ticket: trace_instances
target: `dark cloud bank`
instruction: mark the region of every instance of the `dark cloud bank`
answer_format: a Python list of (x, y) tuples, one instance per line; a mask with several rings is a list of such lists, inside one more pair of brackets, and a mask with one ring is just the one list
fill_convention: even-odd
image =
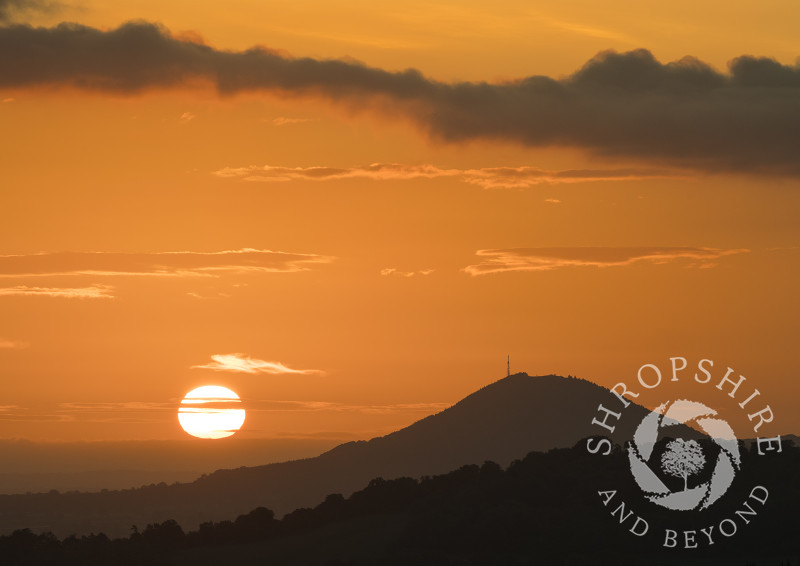
[(785, 66), (771, 59), (743, 56), (732, 60), (728, 73), (722, 73), (691, 57), (662, 65), (646, 50), (600, 53), (571, 76), (559, 79), (537, 76), (506, 83), (441, 83), (424, 77), (418, 71), (389, 72), (348, 61), (295, 58), (263, 48), (231, 53), (173, 37), (165, 28), (146, 22), (131, 22), (109, 32), (69, 23), (46, 29), (17, 25), (0, 27), (0, 87), (59, 86), (122, 93), (209, 83), (225, 96), (249, 90), (320, 96), (356, 107), (367, 104), (412, 118), (435, 138), (454, 142), (481, 138), (512, 141), (531, 146), (559, 145), (583, 147), (597, 154), (631, 157), (709, 171), (730, 170), (797, 176), (800, 172), (800, 67)]

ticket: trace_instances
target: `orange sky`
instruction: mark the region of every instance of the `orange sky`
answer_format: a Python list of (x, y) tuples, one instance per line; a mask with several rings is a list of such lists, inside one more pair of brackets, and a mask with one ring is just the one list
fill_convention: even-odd
[[(0, 330), (0, 437), (51, 440), (188, 439), (177, 424), (177, 403), (193, 387), (215, 383), (237, 391), (249, 413), (240, 437), (372, 436), (386, 433), (440, 409), (504, 375), (507, 353), (515, 372), (572, 374), (606, 385), (635, 378), (637, 367), (681, 354), (694, 362), (706, 356), (749, 377), (776, 411), (776, 432), (798, 432), (797, 393), (800, 248), (800, 175), (766, 141), (709, 139), (709, 154), (684, 156), (660, 137), (641, 151), (635, 123), (591, 128), (578, 124), (573, 135), (532, 143), (503, 132), (469, 136), (463, 117), (445, 124), (439, 107), (367, 92), (335, 99), (319, 84), (307, 92), (253, 90), (221, 96), (208, 83), (189, 79), (132, 94), (52, 79), (46, 84), (0, 82), (2, 185), (0, 192)], [(663, 64), (691, 54), (725, 75), (727, 62), (741, 55), (769, 56), (789, 70), (800, 52), (797, 2), (786, 0), (753, 13), (742, 4), (672, 2), (655, 16), (639, 2), (500, 3), (458, 3), (290, 2), (173, 2), (84, 2), (49, 12), (11, 13), (7, 26), (22, 21), (50, 27), (67, 20), (108, 31), (133, 18), (162, 23), (180, 40), (203, 41), (218, 50), (240, 51), (258, 43), (301, 58), (360, 60), (370, 69), (417, 69), (434, 81), (504, 81), (534, 75), (568, 78), (600, 51), (646, 48)], [(240, 372), (211, 358), (232, 353), (255, 364)], [(796, 131), (798, 88), (786, 97), (787, 126)]]

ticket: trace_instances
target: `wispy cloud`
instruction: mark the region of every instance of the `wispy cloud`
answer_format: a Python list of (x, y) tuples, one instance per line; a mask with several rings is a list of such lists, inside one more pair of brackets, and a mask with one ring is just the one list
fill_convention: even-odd
[(646, 169), (566, 170), (545, 170), (527, 166), (511, 167), (492, 167), (471, 169), (443, 168), (432, 165), (412, 165), (396, 163), (374, 163), (369, 165), (343, 168), (321, 166), (299, 167), (266, 166), (227, 167), (214, 172), (217, 177), (234, 178), (254, 182), (276, 182), (296, 180), (326, 181), (359, 178), (381, 181), (419, 179), (452, 178), (487, 189), (526, 188), (542, 184), (562, 184), (603, 181), (631, 181), (657, 178), (678, 177), (678, 173)]
[(291, 253), (247, 248), (243, 249), (213, 252), (116, 253), (108, 252), (63, 252), (0, 256), (0, 277), (18, 277), (67, 275), (114, 276), (214, 276), (225, 273), (278, 272), (294, 272), (307, 270), (311, 265), (331, 262), (333, 258), (314, 254)]
[(29, 344), (25, 342), (9, 340), (0, 338), (0, 349), (21, 349), (28, 348)]
[(358, 404), (342, 402), (316, 401), (274, 400), (249, 400), (247, 404), (247, 411), (272, 412), (360, 412), (370, 414), (415, 413), (428, 413), (441, 411), (451, 406), (451, 403), (441, 402), (400, 403), (388, 404)]
[(56, 413), (50, 413), (45, 411), (21, 410), (11, 410), (6, 412), (0, 411), (0, 422), (72, 422), (76, 420), (74, 416), (66, 414)]
[(221, 371), (245, 373), (252, 374), (265, 373), (278, 375), (283, 374), (300, 374), (304, 375), (319, 374), (324, 374), (325, 372), (321, 370), (311, 369), (294, 369), (287, 366), (280, 362), (260, 360), (256, 358), (252, 358), (244, 354), (234, 353), (235, 354), (213, 355), (211, 357), (212, 361), (207, 364), (192, 366), (194, 368)]
[(208, 294), (199, 293), (199, 292), (190, 291), (185, 294), (195, 299), (201, 300), (205, 300), (225, 298), (229, 298), (232, 296), (230, 293), (220, 292), (216, 292)]
[(65, 7), (63, 3), (56, 0), (0, 0), (0, 23), (10, 21), (16, 19), (21, 16), (37, 12), (42, 13), (53, 13), (59, 11)]
[(633, 45), (642, 43), (628, 35), (612, 30), (573, 22), (557, 20), (550, 20), (549, 23), (554, 27), (568, 31), (580, 35), (615, 41), (624, 42)]
[(31, 287), (23, 285), (19, 286), (0, 288), (0, 296), (40, 296), (70, 298), (113, 298), (111, 292), (114, 287), (103, 285), (96, 285), (87, 287), (75, 288), (49, 287)]
[(683, 260), (687, 266), (702, 268), (713, 267), (715, 261), (725, 256), (749, 252), (747, 249), (724, 249), (691, 247), (561, 247), (559, 248), (528, 248), (479, 250), (475, 253), (483, 259), (480, 263), (465, 267), (464, 271), (473, 276), (512, 271), (546, 271), (569, 267), (602, 267), (625, 266), (640, 262), (660, 264)]
[(271, 120), (272, 125), (279, 126), (294, 125), (314, 121), (310, 118), (283, 117), (282, 117), (277, 117)]
[(124, 410), (145, 411), (176, 411), (177, 403), (171, 402), (128, 401), (130, 402), (66, 402), (57, 404), (59, 408), (67, 411), (76, 412), (86, 411), (91, 412), (112, 412)]
[(381, 276), (396, 276), (408, 278), (418, 275), (426, 276), (434, 272), (434, 269), (426, 269), (414, 271), (403, 271), (393, 268), (385, 268), (380, 271)]
[(179, 119), (179, 121), (183, 123), (187, 123), (195, 119), (196, 115), (188, 111), (183, 113), (182, 114)]
[(26, 407), (14, 405), (0, 406), (0, 421), (13, 422), (67, 422), (130, 423), (163, 422), (166, 414), (174, 414), (178, 407), (178, 400), (172, 402), (66, 402), (47, 407)]
[[(0, 422), (47, 422), (118, 423), (163, 423), (178, 411), (180, 400), (174, 399), (167, 402), (150, 402), (146, 401), (134, 402), (66, 402), (44, 407), (27, 407), (16, 405), (0, 405)], [(249, 414), (258, 413), (355, 413), (388, 415), (393, 414), (425, 415), (441, 411), (449, 407), (452, 403), (430, 402), (379, 404), (371, 404), (308, 400), (287, 400), (249, 399), (245, 398), (237, 408), (244, 408)], [(334, 438), (348, 437), (349, 433), (343, 436), (336, 434)]]

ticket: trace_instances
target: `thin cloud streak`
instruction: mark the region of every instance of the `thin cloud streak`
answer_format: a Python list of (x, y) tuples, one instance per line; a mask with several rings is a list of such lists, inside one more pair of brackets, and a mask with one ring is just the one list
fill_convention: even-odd
[(199, 369), (210, 369), (216, 371), (221, 371), (254, 374), (264, 373), (276, 375), (290, 374), (303, 375), (324, 374), (325, 372), (321, 370), (311, 369), (294, 369), (287, 366), (280, 362), (262, 360), (239, 353), (234, 354), (212, 355), (212, 362), (201, 365), (192, 366), (192, 368)]
[(157, 402), (134, 401), (130, 402), (71, 402), (59, 403), (58, 407), (63, 410), (70, 412), (106, 412), (129, 411), (165, 411), (172, 412), (176, 410), (177, 404), (172, 402)]
[[(0, 405), (0, 422), (121, 423), (162, 423), (171, 415), (177, 414), (180, 405), (178, 401), (172, 402), (72, 402), (60, 403), (53, 407), (34, 408), (15, 405)], [(243, 408), (249, 413), (310, 413), (339, 412), (371, 414), (429, 414), (449, 408), (452, 403), (434, 402), (380, 404), (361, 404), (341, 402), (285, 400), (244, 399), (236, 408)]]
[(280, 127), (280, 126), (293, 125), (305, 123), (310, 122), (315, 120), (308, 118), (303, 118), (281, 117), (276, 117), (270, 122), (274, 125)]
[(393, 268), (385, 268), (380, 271), (381, 276), (397, 276), (406, 278), (410, 278), (415, 276), (420, 275), (424, 276), (429, 275), (434, 272), (434, 269), (426, 269), (414, 271), (403, 271)]
[(0, 338), (0, 349), (24, 349), (29, 347), (30, 345), (25, 342), (9, 340)]
[(252, 400), (247, 402), (247, 410), (257, 412), (322, 412), (326, 411), (339, 412), (360, 412), (370, 414), (417, 413), (439, 412), (453, 405), (451, 403), (439, 402), (404, 403), (384, 404), (357, 404), (338, 402), (316, 401), (270, 400)]
[(109, 276), (214, 277), (224, 273), (295, 272), (308, 270), (310, 265), (329, 263), (334, 258), (312, 254), (290, 253), (275, 251), (245, 248), (237, 250), (229, 250), (217, 252), (188, 252), (132, 253), (90, 252), (63, 252), (0, 256), (0, 277), (65, 276), (70, 275)]
[(742, 171), (764, 174), (800, 176), (800, 135), (800, 65), (784, 65), (770, 58), (743, 55), (730, 61), (728, 72), (721, 72), (692, 57), (662, 64), (647, 50), (599, 53), (575, 73), (561, 79), (535, 76), (501, 83), (445, 83), (427, 78), (415, 70), (391, 72), (350, 61), (297, 58), (261, 46), (238, 52), (218, 50), (190, 37), (177, 37), (159, 25), (138, 21), (105, 31), (69, 22), (52, 28), (11, 25), (0, 28), (0, 52), (15, 55), (0, 58), (0, 88), (60, 86), (89, 90), (129, 94), (164, 88), (215, 88), (223, 96), (256, 91), (283, 95), (321, 97), (344, 105), (349, 109), (366, 109), (413, 120), (432, 137), (441, 141), (504, 140), (535, 147), (552, 146), (579, 147), (601, 156), (616, 156), (706, 171)]
[(341, 168), (320, 166), (302, 167), (261, 166), (227, 167), (213, 173), (220, 178), (234, 178), (251, 182), (283, 182), (295, 180), (328, 181), (359, 178), (380, 181), (452, 178), (487, 189), (521, 189), (543, 184), (563, 184), (604, 181), (632, 181), (663, 178), (676, 178), (684, 176), (674, 172), (643, 169), (573, 170), (544, 170), (528, 166), (512, 167), (493, 167), (470, 169), (442, 168), (432, 165), (411, 165), (396, 163), (375, 163), (365, 166)]
[(103, 285), (97, 285), (88, 287), (76, 288), (33, 287), (25, 286), (19, 286), (0, 288), (0, 296), (42, 296), (64, 298), (76, 298), (80, 299), (91, 298), (115, 298), (111, 293), (114, 287)]
[(715, 260), (726, 256), (750, 252), (746, 249), (732, 249), (726, 250), (711, 248), (683, 247), (583, 247), (565, 248), (528, 248), (480, 250), (475, 254), (485, 259), (479, 263), (465, 267), (462, 271), (474, 276), (513, 271), (547, 271), (570, 267), (594, 267), (598, 268), (627, 266), (636, 263), (664, 264), (679, 261), (685, 262), (688, 267), (707, 268), (716, 266)]
[(0, 422), (65, 422), (120, 423), (144, 423), (163, 422), (166, 414), (177, 413), (178, 406), (177, 402), (173, 403), (159, 402), (64, 402), (50, 408), (35, 408), (12, 405), (0, 407)]

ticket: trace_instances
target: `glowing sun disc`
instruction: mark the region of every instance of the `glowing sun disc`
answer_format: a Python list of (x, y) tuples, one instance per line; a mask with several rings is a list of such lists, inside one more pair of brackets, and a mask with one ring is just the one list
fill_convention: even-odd
[(241, 401), (237, 394), (228, 388), (210, 385), (197, 388), (189, 392), (182, 401), (178, 413), (178, 419), (181, 426), (187, 433), (198, 438), (217, 439), (231, 436), (237, 432), (243, 424), (245, 419), (245, 409), (237, 408)]

